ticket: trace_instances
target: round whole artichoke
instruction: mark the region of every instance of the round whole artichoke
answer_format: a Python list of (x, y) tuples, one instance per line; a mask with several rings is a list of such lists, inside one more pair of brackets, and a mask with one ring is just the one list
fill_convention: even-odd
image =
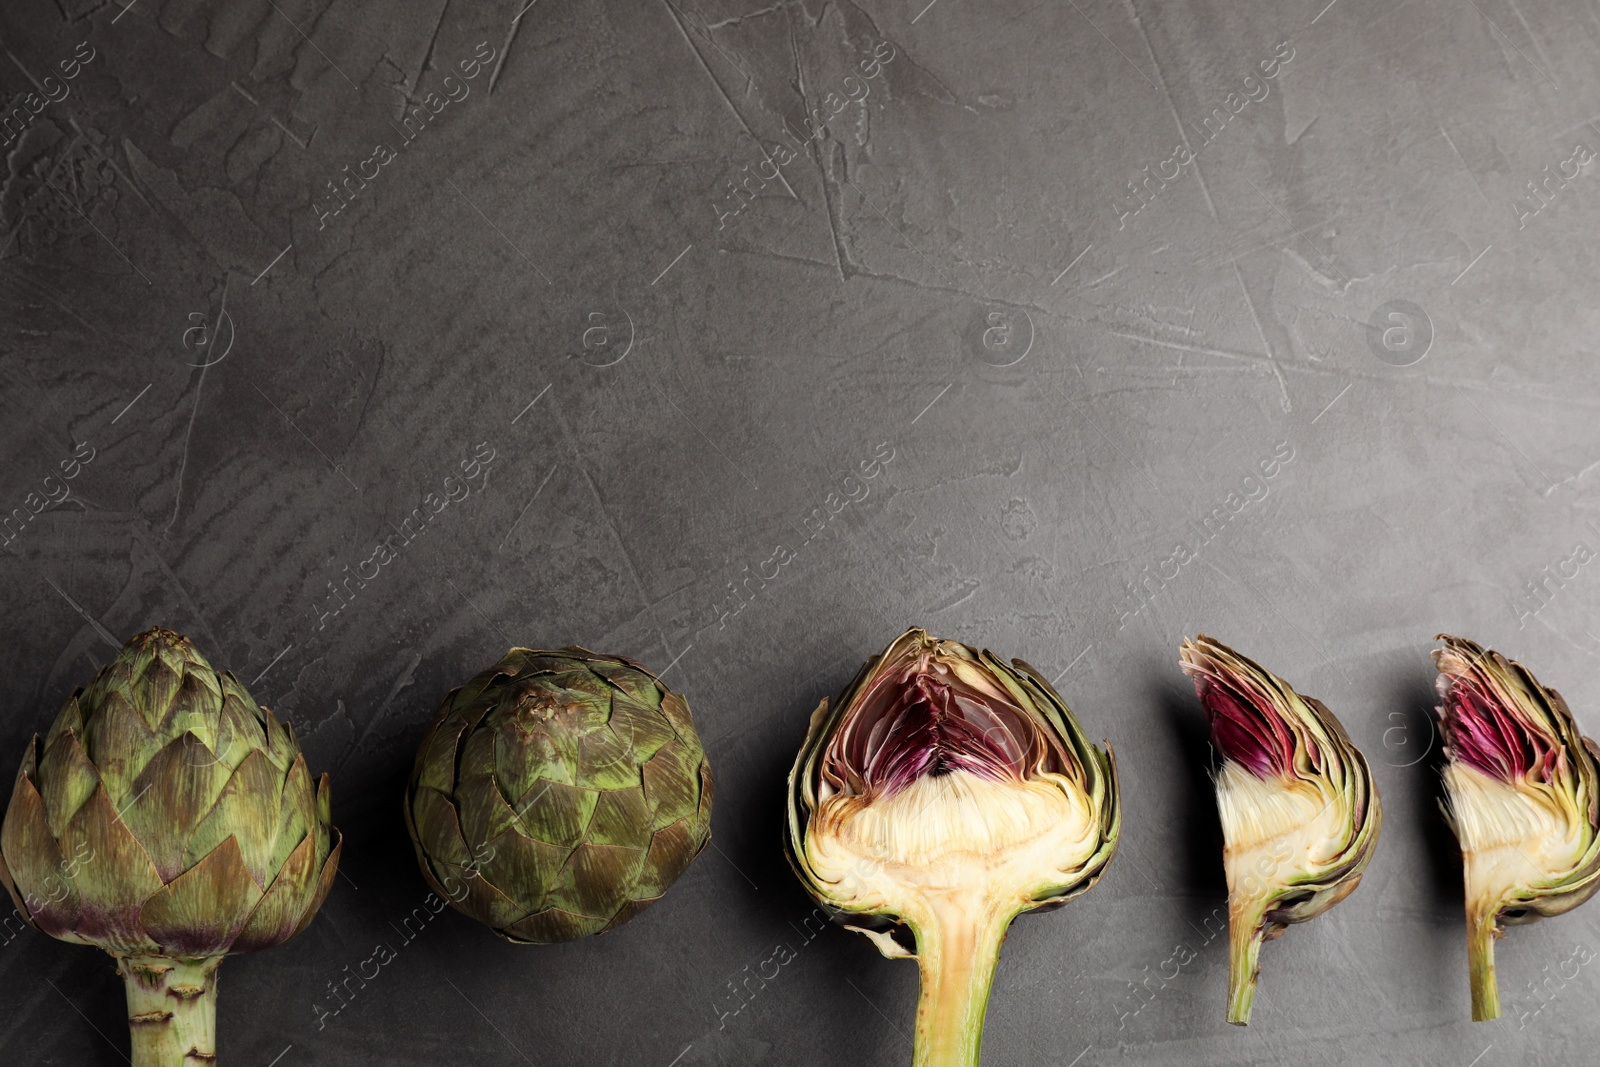
[(186, 637), (154, 628), (132, 638), (88, 687), (74, 691), (41, 744), (35, 735), (23, 759), (0, 834), (0, 876), (26, 921), (57, 939), (99, 946), (116, 958), (127, 987), (134, 1067), (214, 1061), (215, 972), (222, 956), (280, 945), (309, 924), (330, 889), (342, 845), (331, 823), (328, 777), (313, 782), (291, 728), (257, 705), (232, 673), (215, 671)]
[(555, 651), (512, 648), (499, 664), (448, 694), (420, 747), (406, 796), (405, 815), (423, 874), (432, 888), (460, 910), (514, 943), (552, 943), (604, 932), (631, 919), (663, 894), (710, 841), (712, 775), (686, 702), (637, 662), (570, 647)]

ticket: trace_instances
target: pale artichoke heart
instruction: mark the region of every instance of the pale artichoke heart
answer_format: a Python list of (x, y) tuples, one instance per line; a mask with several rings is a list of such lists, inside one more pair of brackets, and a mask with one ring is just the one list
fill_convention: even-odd
[(1585, 822), (1582, 813), (1570, 804), (1559, 803), (1548, 785), (1525, 782), (1519, 787), (1490, 776), (1460, 762), (1447, 763), (1443, 773), (1449, 798), (1449, 812), (1463, 852), (1466, 897), (1478, 913), (1493, 911), (1516, 898), (1523, 889), (1544, 886), (1560, 880), (1581, 861), (1585, 848)]
[(1351, 831), (1351, 814), (1348, 797), (1325, 792), (1321, 779), (1289, 778), (1260, 779), (1237, 761), (1225, 760), (1216, 781), (1220, 817), (1224, 834), (1224, 861), (1231, 904), (1235, 906), (1261, 901), (1286, 885), (1329, 866), (1346, 847)]
[(1093, 856), (1101, 841), (1099, 815), (1078, 785), (1065, 776), (1045, 772), (1027, 780), (996, 780), (962, 770), (920, 778), (893, 796), (833, 795), (821, 803), (806, 842), (808, 864), (838, 906), (853, 912), (888, 913), (915, 922), (943, 906), (937, 902), (953, 897), (980, 898), (1010, 916), (1052, 887), (1073, 882), (1075, 872)]

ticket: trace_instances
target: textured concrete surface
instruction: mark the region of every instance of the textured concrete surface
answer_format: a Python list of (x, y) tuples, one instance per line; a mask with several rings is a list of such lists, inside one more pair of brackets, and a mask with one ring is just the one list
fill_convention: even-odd
[[(3, 475), (5, 639), (0, 658), (0, 774), (125, 636), (157, 622), (186, 631), (300, 729), (315, 769), (332, 771), (347, 874), (305, 935), (222, 968), (222, 1057), (227, 1064), (906, 1064), (917, 974), (848, 932), (817, 926), (778, 849), (781, 783), (811, 707), (911, 622), (1032, 661), (1119, 755), (1126, 800), (1125, 840), (1102, 885), (1063, 911), (1019, 920), (1001, 958), (985, 1041), (988, 1064), (1572, 1064), (1594, 1057), (1600, 904), (1509, 934), (1499, 951), (1505, 1021), (1469, 1024), (1458, 858), (1437, 810), (1427, 648), (1444, 628), (1521, 657), (1600, 731), (1600, 527), (1595, 228), (1600, 219), (1600, 19), (1594, 6), (1523, 0), (1154, 3), (1149, 0), (702, 0), (364, 3), (345, 0), (17, 0), (0, 17), (5, 166), (0, 235)], [(402, 923), (427, 897), (402, 827), (398, 793), (416, 741), (445, 691), (517, 645), (572, 643), (642, 658), (689, 696), (719, 779), (714, 844), (660, 905), (626, 928), (580, 944), (514, 948), (448, 910), (408, 939)], [(1206, 932), (1224, 897), (1202, 717), (1175, 664), (1177, 641), (1202, 629), (1254, 655), (1335, 709), (1377, 766), (1387, 819), (1367, 880), (1344, 905), (1267, 947), (1255, 1026), (1224, 1025), (1225, 947)], [(116, 1065), (126, 1049), (120, 986), (103, 954), (7, 928), (0, 949), (0, 1061)], [(374, 551), (418, 507), (433, 517), (392, 559)], [(366, 981), (340, 1008), (329, 987), (355, 972)], [(329, 584), (378, 572), (345, 600)]]

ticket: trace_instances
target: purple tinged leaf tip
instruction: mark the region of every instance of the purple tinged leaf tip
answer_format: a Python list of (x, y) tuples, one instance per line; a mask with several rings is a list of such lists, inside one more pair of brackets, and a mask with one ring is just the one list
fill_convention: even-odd
[(1528, 721), (1527, 714), (1495, 685), (1479, 658), (1441, 660), (1441, 728), (1453, 759), (1500, 781), (1513, 782), (1539, 771), (1538, 776), (1547, 779), (1554, 773), (1560, 751), (1542, 725)]
[(1276, 712), (1245, 697), (1240, 691), (1206, 676), (1196, 676), (1196, 690), (1212, 728), (1213, 741), (1224, 758), (1238, 762), (1260, 778), (1288, 775), (1292, 766), (1294, 745), (1293, 735)]
[(909, 645), (893, 659), (880, 663), (834, 741), (829, 761), (831, 778), (852, 783), (852, 790), (890, 797), (923, 778), (964, 771), (996, 781), (1019, 780), (1043, 746), (1038, 727), (1023, 709), (996, 693), (977, 689), (944, 664), (931, 638), (926, 646)]

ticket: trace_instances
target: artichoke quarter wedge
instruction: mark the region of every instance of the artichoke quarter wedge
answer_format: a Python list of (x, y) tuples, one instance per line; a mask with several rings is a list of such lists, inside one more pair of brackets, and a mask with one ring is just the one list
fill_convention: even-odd
[(576, 646), (555, 650), (511, 649), (499, 663), (448, 694), (419, 748), (405, 799), (405, 816), (423, 875), (432, 888), (460, 911), (515, 943), (553, 943), (605, 932), (631, 919), (660, 898), (710, 841), (714, 782), (686, 700), (633, 660), (601, 655)]
[(1379, 794), (1367, 762), (1332, 713), (1320, 701), (1300, 695), (1289, 684), (1246, 657), (1202, 634), (1180, 648), (1181, 667), (1193, 680), (1222, 762), (1214, 780), (1223, 834), (1230, 924), (1230, 990), (1226, 1021), (1247, 1026), (1252, 1013), (1262, 943), (1282, 935), (1288, 926), (1323, 914), (1355, 890), (1378, 842), (1382, 816)]
[(1580, 734), (1569, 707), (1557, 691), (1542, 686), (1524, 666), (1466, 639), (1440, 634), (1444, 646), (1431, 653), (1438, 670), (1439, 713), (1444, 747), (1445, 814), (1457, 836), (1463, 856), (1472, 1016), (1475, 1022), (1499, 1018), (1500, 1008), (1494, 961), (1494, 942), (1504, 934), (1503, 926), (1529, 923), (1573, 909), (1594, 895), (1600, 883), (1600, 756), (1593, 741)]
[(75, 689), (42, 742), (35, 735), (24, 756), (0, 833), (0, 876), (27, 922), (57, 939), (101, 947), (115, 958), (127, 990), (133, 1067), (178, 1067), (215, 1062), (216, 971), (224, 955), (268, 948), (286, 941), (309, 925), (331, 888), (343, 842), (331, 823), (328, 777), (313, 781), (290, 726), (259, 706), (231, 673), (215, 671), (186, 637), (154, 628), (132, 638), (87, 688)]
[(801, 883), (839, 922), (871, 938), (886, 957), (917, 959), (922, 983), (913, 1051), (916, 1067), (977, 1067), (988, 996), (1002, 943), (1013, 919), (1022, 912), (1061, 904), (1094, 886), (1114, 852), (1121, 832), (1117, 774), (1110, 749), (1096, 749), (1050, 684), (1019, 659), (1006, 666), (993, 654), (913, 628), (866, 664), (834, 705), (822, 699), (789, 776), (786, 852)]

